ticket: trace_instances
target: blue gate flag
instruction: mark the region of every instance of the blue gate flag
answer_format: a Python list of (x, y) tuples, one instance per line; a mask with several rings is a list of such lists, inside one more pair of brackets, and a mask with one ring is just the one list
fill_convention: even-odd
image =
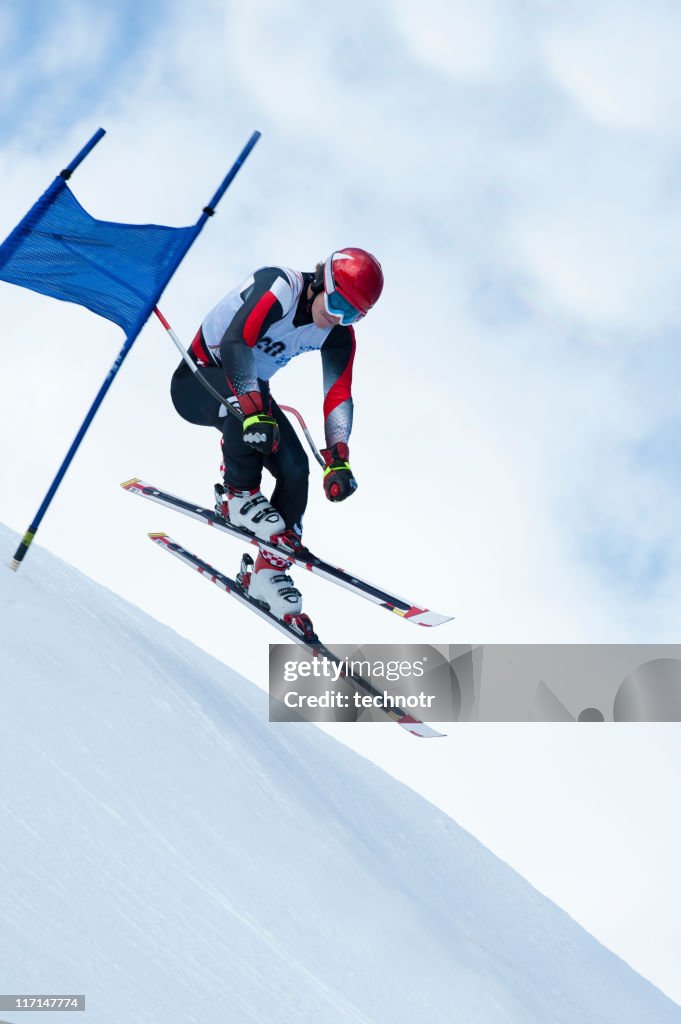
[[(11, 235), (0, 249), (0, 279), (52, 297), (80, 304), (121, 326), (129, 337), (151, 302), (155, 302), (196, 234), (196, 225), (178, 228), (152, 224), (135, 225), (97, 220), (86, 212), (65, 183), (46, 208), (41, 198), (21, 222), (19, 235)], [(12, 250), (2, 266), (3, 247), (11, 245)]]
[(254, 131), (215, 193), (192, 227), (173, 228), (160, 225), (132, 225), (96, 220), (86, 212), (66, 185), (67, 180), (106, 132), (100, 128), (59, 175), (0, 246), (0, 279), (50, 296), (80, 304), (120, 325), (126, 333), (125, 341), (92, 403), (43, 500), (9, 564), (16, 572), (30, 547), (37, 531), (92, 421), (131, 348), (172, 276), (260, 137), (260, 131)]

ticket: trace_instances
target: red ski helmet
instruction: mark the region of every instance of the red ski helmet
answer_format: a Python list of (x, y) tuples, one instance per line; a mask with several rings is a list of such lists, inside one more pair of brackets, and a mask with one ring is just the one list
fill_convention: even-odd
[(323, 284), (325, 305), (328, 313), (341, 318), (341, 324), (347, 325), (363, 317), (376, 303), (382, 292), (384, 281), (381, 265), (375, 257), (365, 250), (351, 247), (333, 252), (325, 262), (323, 270)]

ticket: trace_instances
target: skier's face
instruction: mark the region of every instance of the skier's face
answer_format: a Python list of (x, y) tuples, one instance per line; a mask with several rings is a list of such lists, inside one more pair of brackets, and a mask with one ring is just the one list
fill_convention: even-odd
[(323, 293), (318, 293), (312, 302), (311, 311), (313, 321), (316, 326), (322, 328), (330, 328), (340, 323), (340, 317), (332, 316), (328, 314), (325, 308)]

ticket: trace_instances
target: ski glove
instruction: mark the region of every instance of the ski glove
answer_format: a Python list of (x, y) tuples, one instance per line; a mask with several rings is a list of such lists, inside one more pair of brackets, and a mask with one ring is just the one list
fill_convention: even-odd
[(263, 454), (277, 453), (279, 445), (279, 428), (275, 419), (267, 413), (262, 412), (246, 417), (243, 423), (243, 440), (245, 444)]
[(324, 473), (324, 490), (329, 501), (336, 502), (344, 500), (352, 494), (357, 488), (357, 484), (348, 461), (349, 451), (347, 444), (340, 442), (329, 449), (323, 449), (321, 453), (324, 459), (326, 466)]

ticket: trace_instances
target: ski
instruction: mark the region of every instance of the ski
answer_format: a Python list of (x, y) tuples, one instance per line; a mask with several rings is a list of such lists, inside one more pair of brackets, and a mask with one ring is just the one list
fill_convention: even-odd
[[(452, 617), (440, 614), (422, 606), (418, 606), (389, 593), (369, 582), (327, 562), (305, 549), (303, 553), (297, 554), (286, 552), (285, 556), (295, 564), (360, 596), (417, 625), (431, 627), (450, 621)], [(251, 532), (231, 524), (215, 511), (189, 502), (159, 489), (136, 477), (120, 484), (126, 491), (146, 498), (191, 517), (240, 539), (281, 556), (283, 550), (258, 539)]]
[[(304, 647), (314, 656), (327, 658), (337, 666), (343, 663), (317, 637), (307, 616), (290, 616), (292, 622), (282, 621), (272, 614), (266, 606), (251, 598), (239, 583), (219, 571), (202, 559), (177, 543), (164, 532), (147, 534), (151, 540), (247, 607), (274, 626), (291, 640)], [(388, 717), (413, 734), (424, 739), (445, 736), (407, 712), (382, 705), (375, 705)], [(342, 671), (340, 675), (359, 689), (375, 698), (382, 698), (382, 692), (360, 676)], [(296, 622), (304, 619), (302, 627)]]

